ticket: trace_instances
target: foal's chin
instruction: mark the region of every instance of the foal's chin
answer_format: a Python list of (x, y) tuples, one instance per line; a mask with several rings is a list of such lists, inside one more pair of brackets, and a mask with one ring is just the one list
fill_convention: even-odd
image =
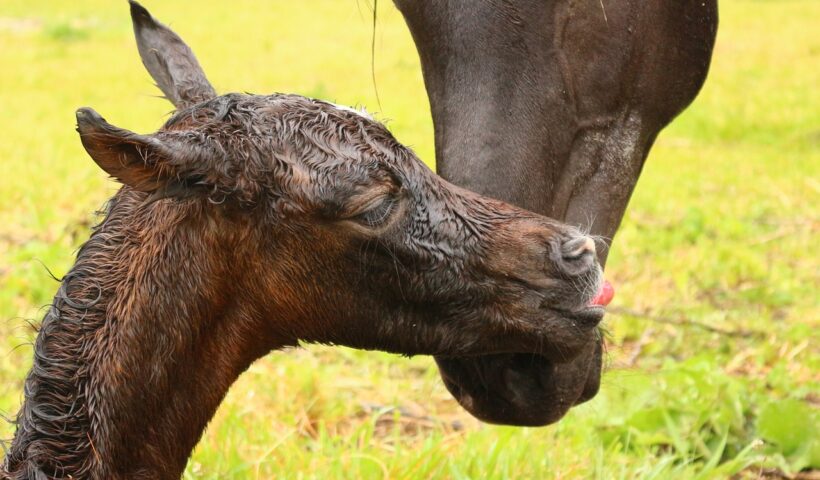
[(557, 422), (574, 406), (589, 400), (597, 394), (600, 384), (603, 344), (596, 336), (579, 355), (569, 362), (558, 363), (542, 355), (521, 353), (483, 355), (475, 357), (436, 357), (442, 379), (447, 388), (463, 408), (480, 420), (489, 423), (519, 426), (543, 426)]

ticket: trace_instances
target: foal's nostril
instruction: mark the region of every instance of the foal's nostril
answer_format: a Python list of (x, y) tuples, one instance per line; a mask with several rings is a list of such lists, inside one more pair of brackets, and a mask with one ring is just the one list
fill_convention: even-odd
[(586, 236), (582, 236), (565, 242), (561, 248), (561, 252), (562, 258), (566, 261), (582, 260), (586, 257), (593, 257), (596, 253), (596, 249), (594, 241), (592, 238)]
[(596, 248), (594, 240), (586, 236), (578, 236), (564, 242), (557, 248), (559, 256), (556, 262), (563, 271), (571, 275), (579, 275), (588, 272), (595, 267), (597, 258), (596, 255)]

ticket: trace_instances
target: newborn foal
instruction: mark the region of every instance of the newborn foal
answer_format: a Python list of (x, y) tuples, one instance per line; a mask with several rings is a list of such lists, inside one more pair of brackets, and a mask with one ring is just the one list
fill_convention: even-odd
[[(307, 341), (410, 354), (457, 356), (496, 353), (535, 353), (558, 364), (582, 355), (601, 355), (596, 326), (603, 316), (602, 301), (592, 301), (602, 282), (593, 242), (571, 227), (450, 185), (435, 175), (380, 124), (367, 117), (330, 104), (293, 95), (216, 95), (186, 44), (134, 2), (132, 13), (142, 61), (177, 111), (157, 133), (143, 136), (111, 125), (90, 108), (77, 111), (77, 128), (87, 153), (104, 170), (123, 184), (62, 282), (36, 340), (34, 365), (25, 382), (25, 400), (17, 419), (18, 427), (0, 478), (178, 479), (191, 451), (230, 385), (254, 360), (274, 349)], [(586, 388), (584, 381), (551, 384), (542, 409), (519, 412), (514, 404), (498, 406), (516, 412), (517, 423), (540, 424), (559, 419), (571, 406), (562, 399)], [(470, 404), (470, 391), (459, 394), (461, 404)]]

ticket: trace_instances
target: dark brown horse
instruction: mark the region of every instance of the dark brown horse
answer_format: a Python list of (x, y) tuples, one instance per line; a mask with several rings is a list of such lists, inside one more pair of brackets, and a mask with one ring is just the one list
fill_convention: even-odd
[[(437, 177), (380, 124), (363, 115), (295, 95), (216, 95), (189, 48), (138, 4), (132, 2), (132, 15), (142, 61), (177, 111), (157, 133), (143, 136), (111, 125), (90, 108), (77, 111), (77, 128), (87, 153), (104, 170), (123, 184), (64, 279), (40, 328), (15, 435), (0, 477), (16, 479), (70, 478), (115, 479), (179, 478), (191, 451), (230, 385), (251, 362), (273, 349), (310, 341), (409, 354), (430, 354), (442, 359), (482, 355), (536, 355), (557, 366), (601, 349), (597, 327), (604, 309), (594, 297), (603, 283), (594, 243), (578, 229), (453, 186)], [(553, 396), (533, 410), (482, 410), (488, 418), (535, 424), (559, 418), (574, 400), (575, 384), (558, 381), (548, 387)]]
[[(594, 235), (611, 239), (617, 230), (645, 160), (658, 133), (695, 98), (708, 73), (717, 26), (717, 0), (637, 1), (633, 0), (394, 0), (409, 26), (419, 53), (434, 120), (437, 170), (447, 180), (474, 191), (589, 230)], [(599, 388), (601, 365), (600, 345), (596, 344), (570, 362), (558, 364), (548, 358), (521, 353), (459, 358), (436, 357), (445, 385), (468, 411), (487, 421), (516, 424), (548, 423), (560, 417), (570, 406), (592, 397)], [(608, 251), (598, 249), (599, 262), (605, 263)], [(565, 401), (556, 405), (556, 387)]]

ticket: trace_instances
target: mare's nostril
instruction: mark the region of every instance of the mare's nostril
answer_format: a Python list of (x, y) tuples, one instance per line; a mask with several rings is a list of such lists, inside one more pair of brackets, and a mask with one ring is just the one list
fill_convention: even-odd
[(592, 238), (586, 236), (582, 236), (564, 242), (561, 248), (561, 256), (566, 261), (574, 261), (583, 259), (586, 257), (594, 257), (596, 253), (596, 249), (594, 241)]

